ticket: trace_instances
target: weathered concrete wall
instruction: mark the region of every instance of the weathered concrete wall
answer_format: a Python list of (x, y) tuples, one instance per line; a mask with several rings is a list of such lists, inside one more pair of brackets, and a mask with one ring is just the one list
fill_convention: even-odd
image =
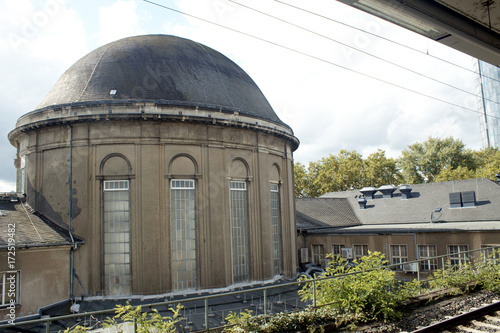
[[(63, 247), (20, 249), (16, 249), (15, 256), (16, 260), (15, 265), (15, 269), (20, 271), (20, 283), (21, 293), (19, 301), (20, 306), (16, 307), (16, 318), (32, 314), (37, 314), (38, 309), (43, 306), (65, 300), (69, 299), (69, 291), (70, 249), (67, 245)], [(0, 252), (0, 271), (11, 271), (8, 267), (7, 252), (5, 249)], [(0, 309), (0, 319), (9, 313), (10, 309)]]
[[(351, 248), (355, 245), (368, 245), (369, 251), (378, 251), (386, 254), (386, 259), (391, 260), (390, 245), (406, 245), (408, 252), (408, 260), (411, 261), (417, 259), (415, 246), (424, 245), (436, 245), (437, 256), (448, 254), (448, 246), (453, 245), (467, 245), (469, 250), (479, 249), (483, 246), (499, 245), (500, 232), (491, 231), (485, 232), (477, 232), (465, 231), (461, 232), (434, 232), (430, 233), (426, 232), (412, 234), (400, 235), (396, 234), (380, 235), (316, 235), (310, 234), (305, 237), (301, 236), (298, 237), (298, 248), (307, 247), (309, 254), (309, 260), (312, 261), (312, 246), (316, 244), (323, 245), (326, 254), (331, 253), (332, 245), (343, 245)], [(479, 257), (479, 251), (473, 255)], [(441, 262), (438, 263), (441, 268)]]

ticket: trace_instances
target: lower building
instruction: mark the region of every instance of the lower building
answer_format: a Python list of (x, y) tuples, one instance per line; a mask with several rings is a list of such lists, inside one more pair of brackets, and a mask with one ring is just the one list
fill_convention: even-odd
[[(370, 188), (354, 191), (328, 193), (319, 198), (311, 199), (296, 199), (299, 258), (300, 264), (313, 263), (325, 267), (328, 261), (327, 254), (341, 255), (349, 259), (358, 259), (371, 251), (378, 251), (384, 253), (391, 264), (396, 264), (493, 246), (500, 245), (500, 185), (490, 180), (482, 178), (477, 179), (399, 186), (383, 186), (378, 189)], [(418, 273), (425, 274), (443, 266), (443, 259), (429, 259), (420, 263), (419, 269), (414, 265), (403, 265), (395, 267), (399, 277), (415, 278), (412, 274)], [(451, 259), (452, 264), (459, 263), (467, 258), (462, 254), (458, 254)]]
[(66, 230), (59, 227), (41, 215), (35, 213), (15, 193), (0, 194), (0, 223), (2, 227), (0, 234), (0, 318), (6, 320), (38, 314), (41, 307), (53, 304), (68, 299), (73, 287), (71, 280), (73, 246), (80, 246), (84, 244), (83, 240), (73, 236)]

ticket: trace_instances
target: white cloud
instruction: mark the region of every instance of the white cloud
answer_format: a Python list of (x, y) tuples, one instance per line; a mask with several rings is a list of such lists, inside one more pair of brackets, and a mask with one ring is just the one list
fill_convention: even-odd
[(16, 190), (16, 183), (11, 181), (5, 181), (0, 179), (0, 193), (4, 193), (15, 192)]
[[(460, 105), (470, 104), (470, 96), (419, 75), (412, 73), (329, 40), (334, 39), (438, 80), (474, 92), (474, 77), (471, 73), (432, 58), (426, 53), (451, 59), (461, 65), (470, 67), (471, 58), (455, 51), (377, 19), (333, 1), (319, 1), (312, 4), (297, 3), (319, 13), (394, 39), (400, 43), (408, 43), (420, 53), (323, 19), (268, 1), (255, 1), (248, 5), (323, 34), (328, 38), (309, 33), (256, 13), (230, 2), (204, 1), (183, 0), (178, 2), (181, 10), (286, 46), (325, 60), (316, 60), (191, 18), (189, 29), (167, 26), (168, 31), (181, 32), (185, 37), (199, 41), (221, 52), (237, 62), (259, 85), (279, 116), (293, 128), (302, 144), (294, 155), (296, 160), (306, 163), (343, 149), (356, 150), (366, 155), (380, 148), (386, 150), (388, 155), (396, 156), (411, 143), (425, 140), (430, 136), (453, 136), (474, 144), (479, 141), (478, 120), (475, 114), (400, 88), (379, 82), (356, 73), (360, 72), (400, 86)], [(350, 67), (351, 71), (339, 67)]]
[(140, 20), (137, 10), (137, 6), (134, 0), (129, 1), (119, 0), (109, 6), (103, 6), (99, 9), (100, 43), (103, 45), (116, 40), (135, 35), (141, 34), (145, 31), (139, 26)]
[[(291, 0), (293, 4), (408, 45), (421, 51), (416, 52), (327, 20), (272, 1), (260, 0), (242, 3), (315, 31), (329, 38), (324, 38), (259, 14), (226, 0), (177, 0), (177, 9), (270, 41), (269, 43), (135, 0), (86, 1), (84, 5), (71, 2), (72, 11), (63, 0), (32, 1), (24, 0), (5, 0), (0, 5), (0, 62), (9, 65), (0, 67), (2, 106), (0, 110), (6, 119), (0, 126), (0, 154), (10, 156), (0, 170), (12, 170), (13, 149), (5, 138), (19, 116), (33, 109), (64, 70), (92, 49), (121, 38), (146, 33), (167, 33), (191, 39), (204, 44), (222, 53), (241, 66), (257, 83), (281, 119), (292, 127), (301, 144), (293, 157), (301, 162), (315, 161), (330, 153), (337, 154), (340, 149), (356, 150), (366, 156), (380, 148), (395, 157), (408, 145), (432, 136), (461, 138), (472, 149), (480, 149), (479, 124), (477, 114), (354, 73), (362, 72), (447, 101), (475, 109), (474, 97), (400, 69), (329, 40), (333, 39), (469, 91), (475, 91), (473, 73), (430, 57), (441, 57), (471, 68), (472, 60), (467, 56), (346, 6), (336, 1), (326, 0), (307, 2)], [(319, 60), (270, 44), (276, 43), (324, 60)], [(0, 172), (0, 179), (13, 180), (14, 171)], [(11, 41), (12, 33), (23, 38), (16, 49)]]
[(15, 170), (12, 162), (15, 156), (15, 148), (11, 146), (7, 139), (7, 134), (14, 128), (18, 117), (34, 109), (62, 73), (81, 56), (87, 52), (85, 33), (81, 21), (73, 10), (68, 9), (63, 0), (34, 1), (22, 0), (8, 0), (0, 4), (0, 62), (0, 93), (2, 122), (0, 124), (0, 153), (2, 157), (0, 169), (0, 179), (8, 179), (11, 183), (15, 178)]

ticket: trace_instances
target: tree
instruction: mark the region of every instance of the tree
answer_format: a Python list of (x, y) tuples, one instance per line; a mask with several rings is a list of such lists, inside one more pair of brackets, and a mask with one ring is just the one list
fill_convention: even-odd
[(355, 151), (351, 151), (341, 150), (338, 155), (329, 154), (331, 155), (318, 161), (309, 163), (308, 172), (309, 181), (308, 186), (308, 190), (305, 191), (309, 197), (316, 197), (325, 193), (335, 191), (344, 191), (359, 188), (363, 183), (363, 161), (362, 156)]
[(328, 192), (358, 189), (367, 186), (380, 186), (386, 184), (399, 183), (401, 178), (396, 166), (396, 160), (391, 158), (386, 158), (384, 150), (379, 150), (363, 159), (361, 154), (354, 151), (341, 150), (338, 155), (330, 155), (315, 162), (310, 162), (307, 168), (301, 163), (294, 164), (295, 188), (295, 193), (296, 197), (317, 197)]
[(479, 178), (482, 177), (491, 179), (496, 181), (496, 175), (500, 170), (500, 152), (498, 148), (488, 147), (478, 151), (474, 151), (473, 156), (476, 166), (476, 172), (475, 177)]
[(294, 177), (295, 193), (295, 197), (298, 198), (307, 197), (308, 183), (309, 183), (308, 174), (306, 169), (304, 165), (299, 162), (295, 162), (297, 163), (294, 163)]
[(436, 182), (440, 182), (456, 180), (462, 180), (475, 178), (475, 171), (473, 170), (468, 169), (470, 168), (460, 166), (455, 169), (453, 169), (448, 165), (442, 170), (436, 178), (435, 180)]
[(397, 167), (397, 161), (392, 158), (386, 158), (384, 150), (378, 149), (377, 152), (370, 154), (364, 161), (364, 177), (363, 186), (368, 186), (379, 187), (383, 185), (392, 184), (398, 184), (402, 182), (402, 177)]
[(459, 166), (470, 169), (474, 169), (473, 156), (472, 151), (466, 148), (461, 140), (450, 137), (443, 139), (430, 137), (425, 142), (409, 145), (407, 149), (402, 151), (402, 156), (397, 163), (401, 169), (404, 180), (408, 183), (434, 182), (441, 171), (447, 168), (451, 171), (458, 168)]

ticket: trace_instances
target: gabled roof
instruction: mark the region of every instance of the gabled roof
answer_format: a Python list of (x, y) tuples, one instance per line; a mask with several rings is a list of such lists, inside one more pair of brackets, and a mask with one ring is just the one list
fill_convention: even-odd
[[(72, 244), (71, 238), (68, 231), (63, 229), (52, 222), (42, 215), (34, 212), (29, 206), (19, 201), (15, 195), (5, 194), (0, 194), (0, 224), (2, 227), (0, 234), (0, 249), (5, 249), (9, 246), (13, 245), (17, 248), (44, 247), (51, 246), (67, 246)], [(75, 237), (75, 242), (80, 244), (84, 242), (82, 239)], [(15, 242), (9, 241), (10, 236), (14, 236)]]
[(330, 227), (340, 227), (360, 225), (361, 224), (349, 203), (347, 199), (343, 198), (296, 198), (297, 228), (300, 229), (310, 229)]
[[(325, 194), (320, 198), (343, 198), (347, 200), (361, 223), (363, 225), (405, 224), (410, 223), (426, 223), (435, 222), (439, 223), (464, 222), (500, 221), (500, 185), (488, 179), (481, 178), (465, 180), (420, 184), (411, 184), (412, 190), (410, 199), (403, 199), (399, 190), (395, 191), (392, 198), (383, 199), (379, 191), (372, 200), (367, 200), (366, 209), (359, 209), (358, 199), (361, 194), (359, 190), (340, 192), (333, 192)], [(477, 206), (468, 208), (450, 208), (449, 193), (475, 191)]]

